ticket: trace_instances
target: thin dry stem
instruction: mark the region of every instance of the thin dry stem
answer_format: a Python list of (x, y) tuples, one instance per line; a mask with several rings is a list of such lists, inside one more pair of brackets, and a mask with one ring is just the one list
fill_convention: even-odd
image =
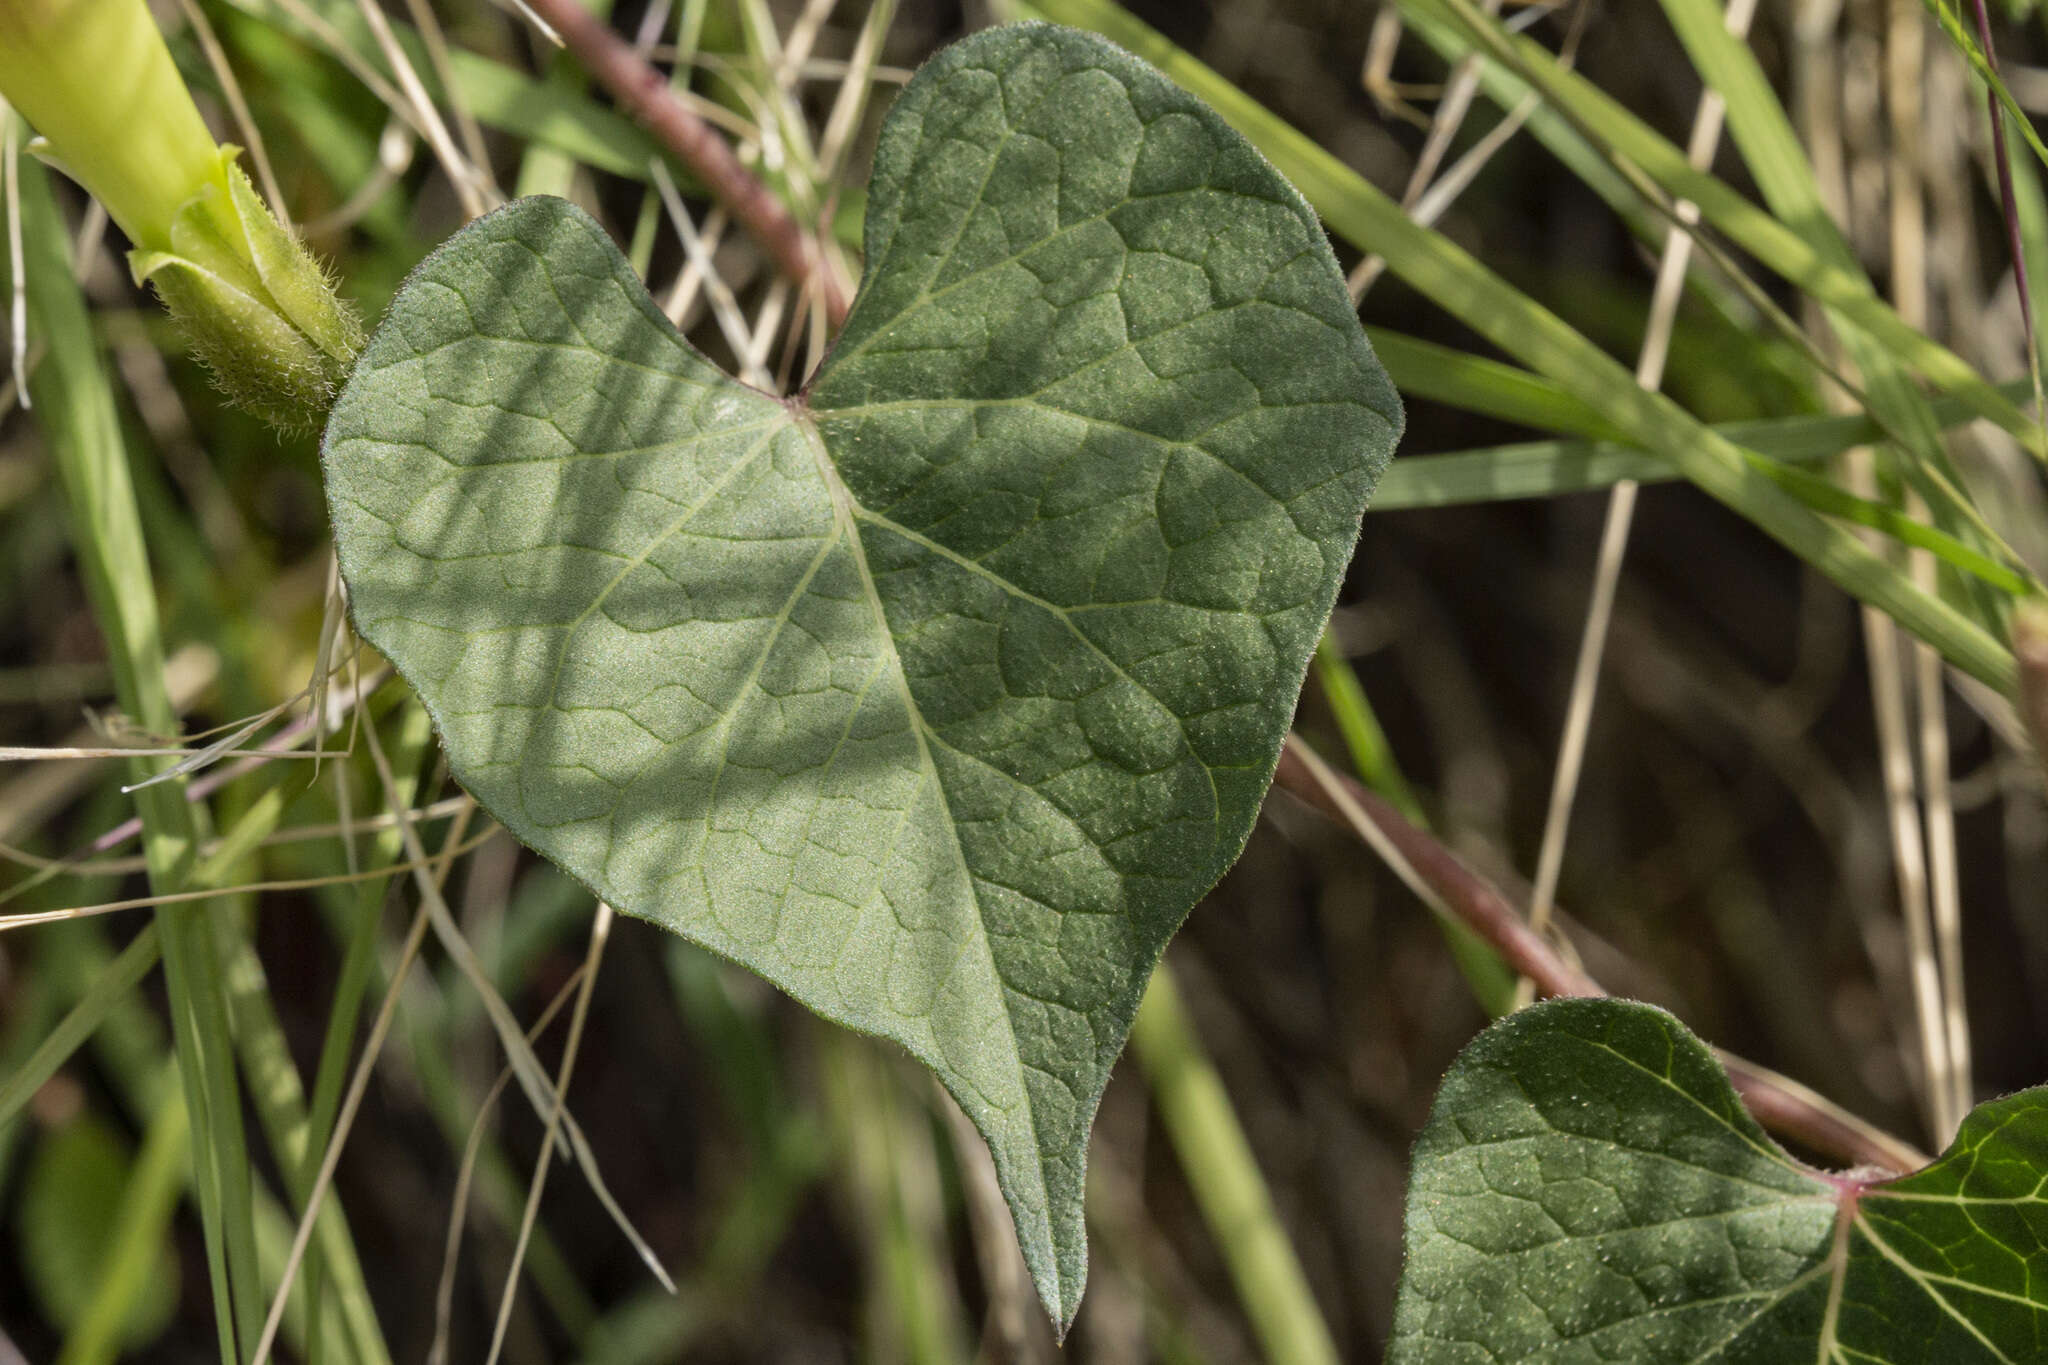
[(2019, 711), (2029, 746), (2034, 757), (2038, 776), (2048, 777), (2048, 604), (2030, 602), (2021, 604), (2014, 613), (2011, 626), (2012, 645), (2019, 667)]
[(685, 250), (687, 266), (671, 295), (676, 305), (670, 319), (678, 322), (699, 286), (704, 290), (721, 333), (742, 368), (741, 379), (763, 388), (765, 377), (759, 369), (745, 369), (751, 335), (733, 290), (717, 270), (713, 253), (717, 242), (710, 235), (713, 228), (724, 229), (725, 209), (713, 208), (702, 233), (695, 227), (666, 167), (657, 160), (649, 168), (665, 210)]
[(929, 1086), (932, 1102), (948, 1127), (977, 1263), (988, 1300), (984, 1318), (982, 1359), (1009, 1365), (1040, 1365), (1057, 1357), (1043, 1326), (1028, 1268), (1019, 1249), (1014, 1222), (999, 1185), (997, 1173), (985, 1141), (951, 1095), (934, 1079)]
[[(458, 1166), (458, 1177), (451, 1200), (442, 1271), (436, 1296), (436, 1326), (434, 1338), (427, 1357), (428, 1365), (444, 1365), (448, 1359), (456, 1272), (474, 1174), (488, 1129), (488, 1118), (515, 1074), (512, 1066), (503, 1066), (480, 1102)], [(526, 1035), (529, 1043), (537, 1042), (564, 1006), (569, 1002), (586, 973), (586, 968), (579, 964), (549, 1002)]]
[(407, 0), (408, 8), (455, 122), (467, 156), (469, 170), (477, 176), (480, 188), (492, 199), (502, 199), (503, 195), (491, 170), (490, 157), (481, 127), (463, 96), (455, 76), (445, 36), (431, 6), (424, 0)]
[(98, 760), (120, 758), (155, 757), (255, 757), (300, 759), (346, 757), (346, 750), (312, 750), (276, 752), (258, 748), (195, 749), (188, 747), (158, 747), (0, 746), (0, 762)]
[(414, 916), (391, 979), (350, 1082), (279, 1279), (275, 1294), (250, 1365), (267, 1365), (294, 1282), (343, 1149), (389, 1027), (406, 978), (422, 944), (430, 920), (424, 904)]
[(567, 1095), (581, 1043), (591, 995), (613, 921), (612, 907), (599, 901), (592, 927), (590, 940), (562, 1058), (555, 1083), (554, 1094), (520, 1227), (507, 1271), (505, 1285), (486, 1365), (496, 1365), (512, 1315), (521, 1268), (537, 1216), (557, 1137), (563, 1122)]
[(10, 312), (10, 350), (11, 376), (15, 397), (24, 411), (32, 406), (28, 384), (27, 298), (24, 247), (19, 206), (19, 151), (9, 110), (0, 120), (0, 176), (4, 178), (4, 191), (8, 228), (9, 275), (11, 283)]
[[(0, 917), (0, 933), (41, 924), (93, 917), (130, 910), (232, 896), (303, 890), (370, 881), (418, 870), (411, 861), (350, 873), (343, 873), (307, 878), (274, 880), (149, 896)], [(481, 846), (499, 831), (494, 823), (490, 829), (435, 856), (459, 856)]]
[[(366, 818), (292, 825), (274, 832), (255, 842), (251, 847), (260, 849), (332, 838), (341, 842), (345, 858), (354, 863), (353, 840), (357, 834), (392, 828), (397, 821), (389, 812)], [(0, 858), (37, 870), (50, 869), (62, 874), (86, 877), (130, 876), (147, 871), (147, 860), (141, 855), (73, 860), (47, 857), (0, 843)], [(455, 796), (406, 813), (405, 818), (417, 822), (449, 817), (472, 802), (468, 796)], [(201, 841), (196, 855), (204, 859), (226, 843), (219, 837)], [(334, 771), (344, 773), (347, 769), (339, 767)]]
[(394, 73), (422, 131), (452, 183), (467, 218), (478, 218), (492, 206), (486, 188), (487, 176), (463, 156), (420, 79), (418, 73), (400, 45), (380, 7), (372, 0), (358, 0), (358, 6)]
[[(1932, 797), (1937, 780), (1945, 787), (1948, 758), (1938, 660), (1927, 660), (1925, 645), (1912, 645), (1913, 671), (1908, 673), (1894, 622), (1866, 608), (1864, 616), (1870, 649), (1886, 794), (1906, 928), (1929, 1124), (1937, 1140), (1945, 1142), (1955, 1131), (1968, 1104), (1958, 1105), (1957, 1056), (1967, 1057), (1967, 1038), (1953, 1038), (1954, 1019), (1944, 991), (1940, 919), (1959, 921), (1953, 877), (1953, 824), (1945, 806), (1922, 805), (1918, 796)], [(1893, 303), (1909, 326), (1925, 329), (1929, 302), (1922, 161), (1922, 87), (1926, 63), (1925, 14), (1917, 0), (1891, 0), (1886, 14), (1884, 75), (1888, 120), (1888, 225)], [(1931, 587), (1934, 567), (1930, 557), (1914, 552), (1907, 561), (1914, 580)], [(1857, 474), (1867, 493), (1875, 491), (1866, 456)], [(1913, 759), (1915, 733), (1923, 767), (1916, 784)], [(1935, 847), (1945, 841), (1950, 855), (1945, 861)], [(1909, 721), (1909, 706), (1918, 714), (1918, 726)], [(1939, 778), (1931, 761), (1939, 757)]]
[(801, 289), (819, 290), (835, 328), (844, 322), (849, 305), (815, 235), (799, 226), (785, 205), (742, 164), (732, 148), (677, 96), (664, 77), (577, 0), (530, 0), (532, 9), (557, 32), (577, 59), (658, 141), (694, 172), (712, 196), (746, 227), (784, 275)]
[[(1869, 83), (1872, 73), (1848, 71), (1842, 63), (1834, 32), (1842, 17), (1842, 0), (1803, 0), (1794, 27), (1793, 73), (1798, 94), (1798, 125), (1814, 167), (1823, 203), (1838, 223), (1859, 221), (1852, 204), (1850, 147), (1880, 140), (1869, 117), (1854, 116), (1868, 101), (1850, 101), (1844, 92), (1852, 77)], [(1893, 622), (1866, 609), (1859, 613), (1870, 671), (1881, 766), (1887, 790), (1887, 835), (1894, 849), (1893, 872), (1904, 898), (1925, 887), (1911, 809), (1902, 810), (1890, 793), (1901, 783), (1900, 763), (1910, 768), (1904, 737), (1905, 725)], [(1918, 1022), (1927, 1016), (1919, 995), (1926, 987), (1906, 962), (1903, 983), (1889, 947), (1870, 931), (1872, 918), (1863, 915), (1865, 948), (1893, 1019), (1906, 1070), (1917, 1070), (1906, 1037), (1913, 1034), (1922, 1046), (1920, 1072), (1924, 1073), (1930, 1039)], [(1875, 490), (1868, 449), (1847, 453), (1842, 462), (1842, 477), (1850, 490), (1864, 496)], [(1823, 393), (1829, 409), (1840, 412), (1859, 411), (1860, 403), (1845, 389)], [(1820, 309), (1809, 302), (1808, 309), (1818, 328)], [(1962, 690), (1973, 697), (1980, 691), (1974, 683)], [(1910, 785), (1910, 770), (1902, 778)]]
[(843, 66), (843, 81), (821, 136), (818, 155), (819, 171), (828, 184), (836, 184), (855, 131), (866, 107), (877, 75), (880, 49), (893, 18), (897, 0), (876, 0), (864, 21), (852, 55)]
[[(557, 1111), (553, 1085), (527, 1045), (521, 1028), (454, 919), (414, 826), (403, 821), (398, 826), (413, 877), (437, 939), (456, 968), (475, 991), (536, 1113), (546, 1114)], [(599, 1202), (658, 1282), (673, 1294), (673, 1280), (618, 1203), (603, 1178), (595, 1156), (579, 1125), (564, 1111), (560, 1120), (570, 1151)], [(397, 804), (398, 785), (374, 725), (363, 730), (367, 748), (388, 801)]]
[(361, 57), (347, 40), (303, 0), (275, 0), (279, 7), (317, 38), (329, 56), (338, 62), (420, 137), (428, 136), (417, 111), (370, 63)]
[[(1625, 479), (1611, 490), (1549, 802), (1529, 911), (1530, 925), (1540, 933), (1547, 928), (1555, 898), (1598, 687), (1599, 676), (1637, 498), (1637, 483)], [(1653, 392), (1661, 387), (1673, 326), (1691, 256), (1698, 210), (1682, 200), (1673, 206), (1677, 223), (1668, 230), (1635, 377), (1640, 387)], [(1688, 162), (1702, 171), (1710, 166), (1721, 137), (1726, 109), (1719, 93), (1709, 88), (1699, 97), (1688, 148)], [(1746, 35), (1755, 12), (1755, 0), (1734, 0), (1726, 14), (1726, 26), (1738, 37)], [(1531, 984), (1525, 978), (1517, 995), (1527, 1000)]]
[(1444, 918), (1466, 924), (1490, 944), (1514, 970), (1533, 981), (1543, 996), (1597, 996), (1605, 994), (1592, 978), (1566, 960), (1549, 941), (1532, 931), (1518, 911), (1493, 885), (1469, 869), (1455, 854), (1398, 815), (1391, 805), (1356, 782), (1335, 772), (1296, 736), (1288, 736), (1274, 782), (1336, 817), (1377, 853), (1418, 898)]

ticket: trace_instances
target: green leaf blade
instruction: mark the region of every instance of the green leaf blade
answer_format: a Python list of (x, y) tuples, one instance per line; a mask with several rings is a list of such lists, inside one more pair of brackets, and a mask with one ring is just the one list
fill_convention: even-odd
[(1172, 932), (1242, 849), (1269, 781), (1303, 676), (1401, 419), (1313, 215), (1282, 179), (1208, 109), (1105, 41), (1041, 25), (970, 38), (927, 65), (890, 113), (871, 190), (867, 272), (846, 331), (804, 394), (787, 404), (724, 378), (675, 335), (601, 229), (561, 201), (523, 200), (465, 229), (407, 283), (332, 415), (324, 453), (338, 545), (359, 629), (406, 673), (437, 720), (456, 776), (500, 821), (612, 903), (746, 964), (830, 1020), (898, 1041), (933, 1069), (989, 1142), (1029, 1266), (1056, 1322), (1071, 1323), (1086, 1275), (1082, 1196), (1088, 1128), (1151, 971)]
[(1468, 1361), (1780, 1363), (2021, 1361), (2041, 1358), (2048, 1331), (2048, 1206), (2039, 1193), (2048, 1164), (2048, 1089), (1979, 1107), (1945, 1156), (1914, 1176), (1827, 1175), (1799, 1165), (1772, 1144), (1743, 1109), (1710, 1051), (1663, 1010), (1619, 1000), (1558, 1000), (1524, 1010), (1488, 1029), (1454, 1064), (1415, 1152), (1408, 1207), (1408, 1261), (1397, 1303), (1391, 1361), (1434, 1365)]
[(1896, 1359), (2029, 1360), (2048, 1358), (2048, 1107), (2048, 1090), (2037, 1088), (1979, 1106), (1967, 1115), (1952, 1146), (1934, 1166), (1872, 1188), (1861, 1197), (1855, 1232), (1866, 1252), (1845, 1287), (1841, 1334), (1844, 1342), (1892, 1342)]
[(1402, 1283), (1391, 1360), (1689, 1360), (1705, 1345), (1734, 1336), (1757, 1316), (1759, 1285), (1791, 1283), (1829, 1247), (1835, 1206), (1826, 1189), (1789, 1168), (1745, 1113), (1703, 1047), (1683, 1047), (1677, 1021), (1649, 1007), (1559, 1001), (1515, 1013), (1480, 1036), (1447, 1077), (1414, 1158), (1409, 1208), (1409, 1268)]

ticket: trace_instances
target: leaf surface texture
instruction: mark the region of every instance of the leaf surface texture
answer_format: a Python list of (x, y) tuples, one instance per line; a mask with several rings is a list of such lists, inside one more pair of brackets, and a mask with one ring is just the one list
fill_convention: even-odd
[(1518, 1012), (1485, 1031), (1452, 1066), (1414, 1154), (1407, 1213), (1407, 1254), (1389, 1359), (1397, 1365), (1475, 1365), (1484, 1362), (1794, 1365), (2016, 1365), (2048, 1359), (2048, 1087), (1979, 1106), (1941, 1159), (1906, 1178), (1823, 1174), (1792, 1161), (1749, 1117), (1708, 1048), (1663, 1010), (1616, 1000), (1558, 1000)]
[(1087, 1129), (1150, 972), (1170, 935), (1241, 850), (1271, 776), (1306, 666), (1402, 419), (1314, 216), (1272, 168), (1207, 108), (1116, 47), (1070, 30), (1028, 24), (976, 35), (928, 63), (890, 111), (875, 159), (862, 285), (844, 333), (804, 392), (788, 403), (730, 380), (678, 337), (602, 229), (563, 200), (521, 200), (457, 233), (406, 284), (333, 412), (323, 453), (338, 544), (359, 631), (403, 670), (434, 715), (456, 776), (504, 825), (612, 902), (750, 967), (830, 1020), (899, 1042), (935, 1071), (987, 1139), (1042, 1298), (1064, 1326), (1086, 1278), (1082, 1199)]

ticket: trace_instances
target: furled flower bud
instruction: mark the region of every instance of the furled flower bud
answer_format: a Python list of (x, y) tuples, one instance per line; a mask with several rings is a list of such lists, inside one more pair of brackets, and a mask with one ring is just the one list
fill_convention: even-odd
[(96, 197), (135, 246), (128, 259), (137, 282), (149, 282), (184, 329), (192, 349), (231, 399), (282, 429), (301, 428), (319, 422), (361, 345), (361, 327), (300, 241), (273, 217), (235, 162), (238, 149), (213, 142), (142, 0), (0, 0), (0, 94), (29, 121), (52, 159)]

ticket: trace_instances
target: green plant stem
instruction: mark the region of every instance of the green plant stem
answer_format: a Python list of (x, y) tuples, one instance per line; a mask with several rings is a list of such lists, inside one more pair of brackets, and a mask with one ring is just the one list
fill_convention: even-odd
[(1163, 1123), (1265, 1355), (1275, 1365), (1335, 1365), (1340, 1358), (1218, 1074), (1201, 1047), (1167, 964), (1156, 970), (1135, 1020), (1129, 1042), (1150, 1086)]
[(935, 1365), (966, 1359), (965, 1332), (951, 1272), (944, 1265), (936, 1195), (937, 1167), (930, 1132), (910, 1129), (923, 1115), (906, 1115), (891, 1059), (869, 1042), (839, 1030), (819, 1031), (829, 1082), (824, 1092), (844, 1162), (844, 1184), (864, 1234), (867, 1263), (867, 1340), (871, 1358)]
[[(29, 385), (67, 498), (75, 545), (93, 609), (105, 635), (120, 705), (145, 729), (166, 735), (179, 729), (163, 679), (163, 651), (149, 565), (118, 418), (82, 297), (73, 281), (64, 224), (41, 166), (24, 162), (19, 175), (27, 293), (34, 333), (48, 348)], [(172, 1011), (174, 1040), (193, 1132), (200, 1202), (223, 1358), (241, 1359), (238, 1342), (252, 1342), (261, 1322), (263, 1291), (256, 1251), (251, 1180), (224, 986), (204, 920), (216, 907), (198, 903), (162, 908), (156, 914)], [(152, 890), (162, 893), (188, 889), (201, 833), (200, 819), (177, 782), (146, 786), (136, 793)], [(163, 767), (163, 761), (143, 759), (132, 764), (137, 780)]]

